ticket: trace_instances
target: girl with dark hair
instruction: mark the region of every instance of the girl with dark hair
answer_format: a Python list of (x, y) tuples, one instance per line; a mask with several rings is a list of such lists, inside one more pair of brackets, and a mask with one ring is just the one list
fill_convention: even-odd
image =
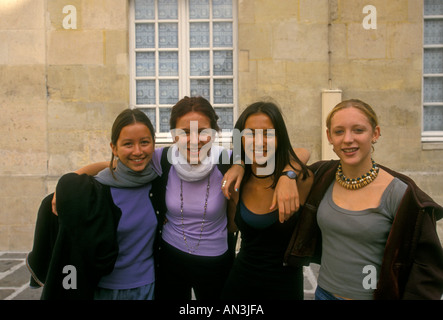
[[(108, 300), (123, 299), (152, 300), (154, 296), (155, 275), (154, 248), (154, 242), (158, 225), (162, 223), (161, 219), (155, 211), (150, 198), (146, 196), (152, 193), (152, 186), (150, 182), (159, 176), (149, 165), (155, 150), (155, 139), (153, 126), (148, 117), (141, 111), (137, 109), (125, 109), (116, 119), (112, 128), (111, 140), (112, 156), (109, 166), (109, 170), (102, 171), (95, 177), (98, 182), (111, 186), (111, 192), (114, 203), (121, 209), (122, 213), (117, 230), (119, 253), (113, 271), (100, 279), (95, 295), (95, 299), (104, 299)], [(112, 167), (114, 158), (118, 159), (116, 169)]]
[[(119, 140), (122, 130), (127, 130), (127, 126), (138, 124), (143, 125), (148, 129), (151, 135), (149, 142), (150, 151), (154, 152), (151, 149), (155, 147), (155, 131), (151, 122), (145, 113), (137, 109), (126, 109), (119, 114), (115, 120), (111, 132), (111, 147), (113, 151), (109, 165), (110, 171), (113, 175), (114, 171), (114, 159), (118, 158), (118, 148)], [(145, 168), (151, 157), (149, 157), (147, 162), (142, 162), (138, 163), (138, 169)], [(145, 140), (144, 144), (145, 146), (148, 141), (149, 140)], [(126, 147), (131, 146), (126, 143)], [(128, 162), (127, 166), (131, 166)], [(136, 168), (133, 169), (137, 170)]]
[[(272, 135), (279, 147), (275, 149), (275, 155), (272, 160), (275, 161), (275, 169), (272, 174), (272, 181), (271, 188), (275, 188), (280, 177), (287, 167), (288, 165), (300, 173), (301, 173), (304, 178), (308, 176), (307, 168), (303, 162), (299, 159), (291, 145), (285, 122), (279, 109), (274, 103), (268, 102), (257, 102), (252, 104), (244, 110), (235, 124), (235, 128), (245, 136), (255, 135), (255, 132), (244, 132), (244, 129), (249, 129), (245, 125), (248, 118), (252, 115), (262, 113), (271, 121), (274, 127), (273, 132), (269, 131), (268, 135)], [(248, 166), (245, 171), (246, 176), (252, 173), (252, 166)], [(243, 153), (242, 158), (244, 159), (247, 154), (244, 154), (245, 148), (241, 148)], [(297, 169), (293, 166), (293, 162), (298, 165)], [(247, 162), (252, 160), (249, 156)]]
[(160, 256), (158, 299), (190, 300), (194, 291), (196, 299), (218, 299), (231, 265), (231, 256), (228, 250), (228, 225), (227, 202), (220, 188), (224, 173), (217, 164), (224, 149), (213, 145), (214, 135), (219, 129), (217, 123), (218, 117), (210, 103), (202, 97), (185, 97), (172, 107), (170, 122), (174, 143), (170, 148), (157, 149), (153, 161), (153, 166), (160, 168), (164, 183), (166, 218), (162, 233), (162, 248)]
[[(264, 102), (257, 102), (246, 108), (237, 121), (235, 128), (242, 133), (241, 151), (246, 167), (239, 194), (232, 196), (236, 204), (235, 222), (241, 232), (241, 247), (227, 281), (222, 295), (222, 299), (303, 299), (303, 275), (302, 268), (291, 268), (283, 265), (284, 252), (297, 219), (297, 214), (293, 215), (290, 219), (283, 223), (279, 223), (278, 210), (269, 212), (273, 197), (275, 187), (279, 177), (288, 173), (285, 169), (289, 165), (295, 171), (291, 172), (297, 180), (300, 197), (300, 203), (303, 204), (308, 194), (313, 180), (313, 176), (299, 159), (293, 150), (283, 118), (279, 109), (274, 103)], [(260, 169), (265, 169), (271, 162), (275, 163), (274, 169), (266, 174), (260, 173)]]
[[(154, 210), (156, 196), (151, 184), (158, 176), (149, 164), (154, 153), (155, 141), (153, 127), (149, 119), (142, 111), (127, 109), (118, 115), (112, 127), (111, 142), (112, 157), (109, 168), (102, 171), (94, 177), (83, 174), (70, 173), (62, 176), (57, 185), (57, 217), (51, 213), (51, 195), (45, 198), (39, 211), (33, 249), (28, 256), (27, 260), (34, 282), (44, 286), (41, 299), (151, 300), (154, 296), (155, 278), (154, 245), (164, 218)], [(65, 265), (74, 267), (77, 275), (73, 290), (67, 290), (63, 277)], [(119, 159), (114, 169), (114, 158)]]

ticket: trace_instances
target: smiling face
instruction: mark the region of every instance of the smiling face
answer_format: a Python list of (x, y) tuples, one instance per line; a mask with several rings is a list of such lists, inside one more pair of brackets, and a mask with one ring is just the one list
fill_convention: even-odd
[(212, 132), (210, 119), (204, 114), (200, 112), (191, 111), (178, 118), (175, 125), (176, 133), (175, 140), (178, 144), (179, 151), (186, 157), (188, 163), (195, 164), (199, 163), (207, 156), (207, 152), (210, 145), (206, 145), (212, 141)]
[(126, 166), (135, 171), (143, 171), (151, 159), (154, 152), (155, 146), (154, 140), (150, 131), (146, 125), (136, 122), (136, 123), (123, 127), (121, 131), (118, 139), (115, 145), (111, 143), (112, 153)]
[(357, 108), (353, 107), (348, 107), (335, 112), (331, 119), (330, 126), (327, 131), (328, 140), (333, 146), (334, 151), (341, 160), (343, 165), (355, 166), (362, 165), (366, 165), (371, 162), (372, 144), (380, 137), (380, 130), (379, 126), (373, 127), (366, 114)]
[(251, 115), (246, 119), (242, 139), (244, 149), (247, 157), (256, 165), (262, 166), (266, 165), (269, 159), (275, 155), (277, 144), (275, 133), (275, 128), (269, 116), (263, 113), (256, 113)]

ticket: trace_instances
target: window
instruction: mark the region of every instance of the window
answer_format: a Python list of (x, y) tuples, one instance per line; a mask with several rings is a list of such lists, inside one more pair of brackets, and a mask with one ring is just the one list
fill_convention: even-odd
[(424, 35), (423, 96), (423, 127), (422, 142), (443, 142), (443, 2), (440, 0), (424, 0)]
[(220, 118), (219, 125), (223, 132), (223, 136), (228, 137), (227, 131), (233, 129), (237, 100), (237, 66), (236, 0), (130, 0), (130, 44), (131, 86), (130, 106), (142, 109), (152, 121), (156, 129), (157, 142), (171, 142), (169, 130), (169, 119), (171, 108), (176, 102), (185, 96), (194, 96), (201, 95), (210, 101)]

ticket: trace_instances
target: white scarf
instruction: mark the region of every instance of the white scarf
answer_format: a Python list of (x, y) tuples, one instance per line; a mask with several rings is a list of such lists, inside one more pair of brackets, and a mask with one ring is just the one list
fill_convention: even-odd
[[(168, 151), (168, 160), (174, 167), (180, 179), (188, 182), (192, 182), (201, 180), (209, 175), (212, 171), (214, 167), (219, 161), (219, 157), (221, 153), (224, 148), (219, 146), (211, 146), (207, 157), (197, 164), (192, 164), (188, 163), (186, 158), (180, 153), (178, 149), (177, 144), (173, 144)], [(205, 151), (203, 148), (200, 152)]]

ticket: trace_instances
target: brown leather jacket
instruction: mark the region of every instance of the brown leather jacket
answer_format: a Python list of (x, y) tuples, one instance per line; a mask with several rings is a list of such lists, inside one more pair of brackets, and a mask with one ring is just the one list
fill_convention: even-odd
[[(379, 167), (406, 183), (408, 187), (398, 209), (387, 240), (376, 290), (374, 292), (374, 299), (441, 299), (443, 291), (443, 250), (436, 231), (436, 221), (443, 217), (443, 207), (437, 204), (414, 183), (409, 177), (379, 165)], [(317, 209), (327, 189), (334, 180), (339, 160), (317, 162), (308, 167), (315, 173), (315, 179), (309, 196), (302, 210), (285, 255), (285, 263), (294, 266), (307, 265), (311, 262), (320, 263), (321, 251), (321, 233), (317, 223)]]

